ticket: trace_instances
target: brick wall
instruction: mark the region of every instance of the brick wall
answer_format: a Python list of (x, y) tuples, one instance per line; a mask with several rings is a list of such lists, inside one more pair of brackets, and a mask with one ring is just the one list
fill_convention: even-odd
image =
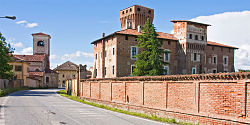
[(191, 75), (153, 76), (155, 77), (125, 77), (115, 78), (97, 79), (81, 80), (80, 84), (81, 96), (83, 98), (90, 101), (132, 111), (139, 112), (151, 115), (155, 115), (162, 117), (174, 118), (181, 121), (206, 124), (246, 124), (250, 123), (250, 72), (246, 73), (223, 73), (213, 74)]

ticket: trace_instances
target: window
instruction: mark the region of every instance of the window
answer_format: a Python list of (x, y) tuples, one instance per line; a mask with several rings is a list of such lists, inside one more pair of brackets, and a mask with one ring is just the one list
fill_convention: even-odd
[(112, 74), (114, 74), (114, 64), (112, 67)]
[(124, 11), (121, 13), (124, 14)]
[(96, 55), (96, 60), (97, 58), (97, 53)]
[(107, 54), (106, 49), (104, 54), (105, 58)]
[(217, 57), (215, 55), (213, 58), (213, 63), (216, 64), (217, 62)]
[(132, 12), (132, 8), (130, 8), (130, 12)]
[(198, 40), (198, 35), (195, 35), (195, 40)]
[(171, 45), (171, 41), (168, 41), (168, 45)]
[(102, 57), (102, 52), (100, 52), (100, 60)]
[(49, 83), (49, 77), (46, 77), (46, 83)]
[(197, 61), (197, 53), (194, 53), (194, 61)]
[(148, 13), (151, 14), (151, 10), (149, 10)]
[(193, 67), (192, 70), (192, 74), (196, 74), (196, 67)]
[(189, 34), (189, 39), (192, 39), (192, 34)]
[(44, 42), (42, 41), (38, 41), (37, 46), (44, 46)]
[(113, 48), (113, 55), (115, 55), (115, 48)]
[(135, 67), (132, 63), (131, 68), (131, 76), (133, 72), (135, 68)]
[(214, 68), (213, 73), (217, 73), (217, 70), (215, 69)]
[(138, 52), (136, 51), (138, 51), (136, 46), (131, 46), (131, 59), (136, 59), (135, 54), (136, 56)]
[(164, 66), (164, 75), (168, 75), (169, 73), (169, 66)]
[(201, 40), (204, 41), (204, 36), (201, 36)]
[(64, 78), (65, 77), (63, 73), (62, 77)]
[(95, 69), (95, 77), (97, 77), (97, 69)]
[(228, 57), (224, 57), (224, 64), (227, 65), (228, 63)]
[[(171, 53), (168, 52), (164, 53), (164, 60), (165, 62), (169, 62), (170, 60), (170, 54)], [(167, 51), (168, 51), (168, 50), (167, 49)]]
[(75, 78), (75, 75), (73, 73), (72, 77)]
[(223, 48), (221, 46), (221, 51), (223, 51)]
[(128, 35), (125, 35), (125, 40), (128, 40)]
[(212, 47), (213, 52), (214, 51), (214, 47)]
[(142, 9), (138, 8), (137, 7), (137, 11), (140, 11)]
[(106, 77), (106, 67), (104, 67), (104, 74)]
[(22, 66), (15, 66), (15, 71), (22, 71)]
[(126, 10), (126, 13), (128, 13), (128, 10)]

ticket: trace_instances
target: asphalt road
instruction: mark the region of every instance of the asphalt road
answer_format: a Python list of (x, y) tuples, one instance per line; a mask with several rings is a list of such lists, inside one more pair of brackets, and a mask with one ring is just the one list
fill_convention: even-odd
[(55, 93), (59, 89), (46, 89), (42, 90), (29, 90), (17, 92), (5, 97), (0, 97), (0, 125), (66, 125), (126, 125), (158, 125), (162, 124), (166, 125), (166, 124), (159, 122), (149, 120), (119, 113), (99, 108), (91, 106), (70, 100)]

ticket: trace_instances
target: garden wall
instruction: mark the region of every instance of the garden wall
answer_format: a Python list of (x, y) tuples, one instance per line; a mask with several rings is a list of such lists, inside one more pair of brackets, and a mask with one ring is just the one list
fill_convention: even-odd
[(151, 115), (156, 115), (160, 117), (174, 118), (182, 121), (195, 123), (214, 124), (250, 124), (250, 72), (246, 73), (223, 73), (213, 74), (191, 75), (156, 76), (150, 77), (127, 77), (117, 78), (95, 79), (81, 80), (79, 87), (79, 95), (84, 99), (98, 103), (107, 105), (135, 112), (139, 112)]

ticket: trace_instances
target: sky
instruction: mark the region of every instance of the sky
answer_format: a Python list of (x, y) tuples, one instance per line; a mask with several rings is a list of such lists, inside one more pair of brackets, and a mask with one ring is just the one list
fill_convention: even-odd
[(94, 58), (93, 49), (94, 48), (91, 42), (101, 37), (103, 32), (109, 34), (121, 30), (119, 15), (119, 11), (133, 5), (140, 5), (151, 8), (155, 10), (154, 17), (154, 25), (159, 32), (171, 33), (173, 30), (173, 25), (169, 20), (190, 20), (213, 25), (208, 28), (208, 40), (214, 41), (228, 45), (239, 47), (235, 54), (235, 69), (250, 69), (250, 0), (211, 0), (207, 1), (195, 0), (115, 0), (0, 0), (0, 16), (12, 15), (17, 17), (17, 20), (0, 19), (0, 32), (5, 36), (7, 40), (15, 49), (15, 54), (32, 54), (32, 33), (42, 32), (51, 35), (51, 51), (50, 55), (51, 68), (53, 69), (57, 66), (69, 60), (77, 64), (85, 64), (89, 67), (93, 65)]

